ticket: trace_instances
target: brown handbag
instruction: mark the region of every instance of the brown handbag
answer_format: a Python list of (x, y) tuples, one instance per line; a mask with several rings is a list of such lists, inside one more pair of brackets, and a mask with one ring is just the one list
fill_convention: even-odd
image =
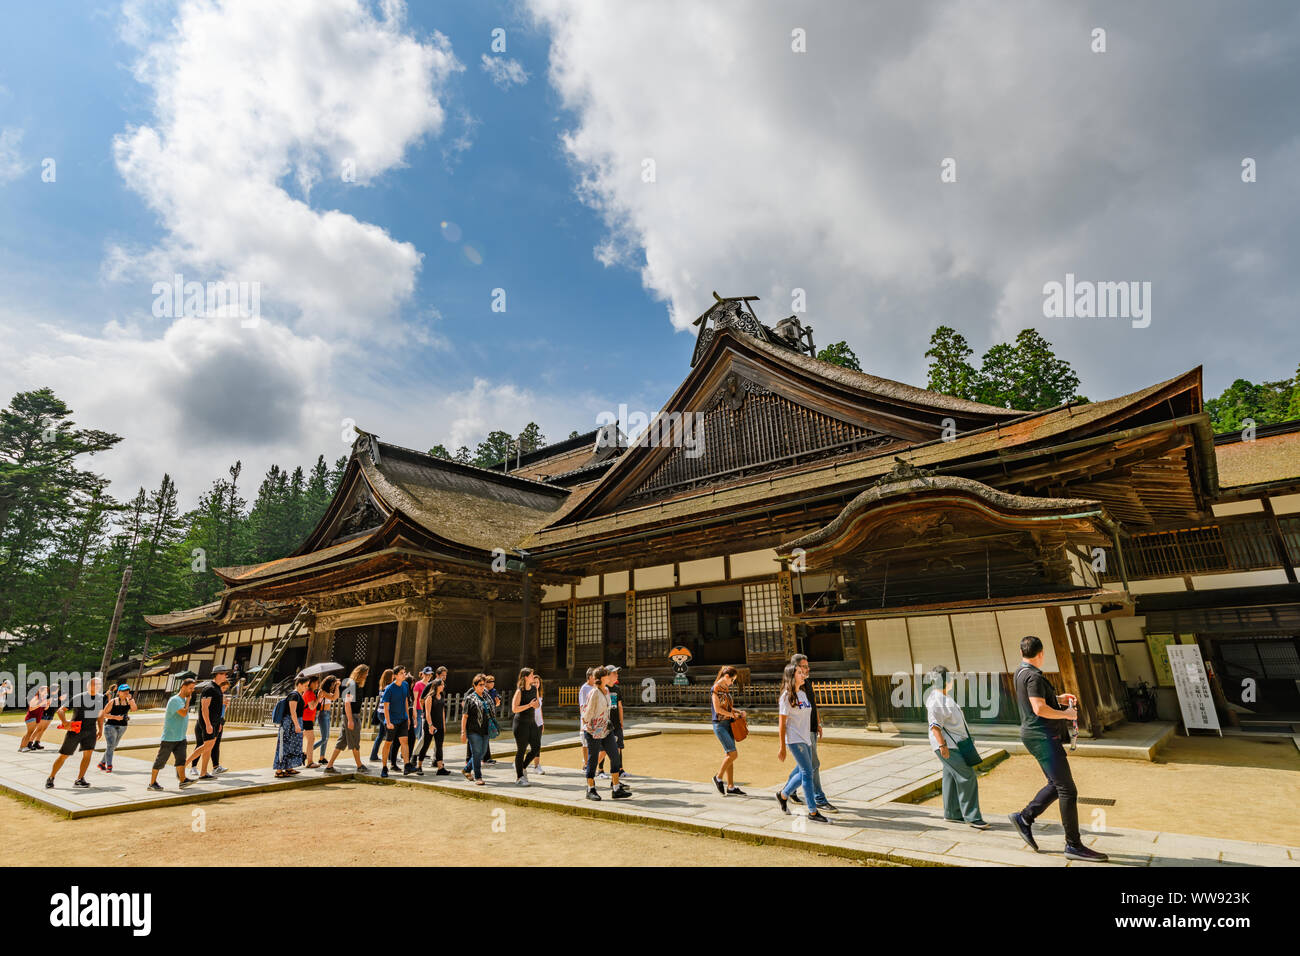
[(742, 716), (733, 717), (730, 727), (733, 739), (737, 742), (743, 741), (749, 735), (746, 718)]

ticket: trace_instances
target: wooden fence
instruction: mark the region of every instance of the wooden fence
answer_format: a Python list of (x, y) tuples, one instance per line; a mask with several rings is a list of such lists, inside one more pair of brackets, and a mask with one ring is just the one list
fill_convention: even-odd
[[(655, 706), (677, 706), (706, 708), (710, 706), (711, 684), (676, 685), (666, 681), (655, 681), (651, 699), (645, 699), (651, 688), (630, 683), (623, 691), (624, 707)], [(814, 681), (813, 686), (815, 701), (819, 707), (865, 707), (864, 686), (861, 680)], [(776, 710), (780, 687), (779, 683), (751, 683), (744, 686), (733, 685), (732, 695), (735, 706), (748, 710)], [(566, 685), (559, 688), (559, 707), (577, 707), (580, 685)]]

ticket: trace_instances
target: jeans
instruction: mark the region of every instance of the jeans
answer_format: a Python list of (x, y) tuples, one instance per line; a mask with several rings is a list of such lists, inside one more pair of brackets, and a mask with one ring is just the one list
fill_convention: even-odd
[(942, 792), (945, 818), (954, 821), (962, 821), (970, 823), (983, 822), (979, 804), (978, 785), (975, 769), (967, 764), (965, 758), (953, 747), (949, 747), (949, 757), (945, 758), (936, 750), (936, 755), (942, 763)]
[(372, 747), (370, 758), (371, 762), (379, 760), (381, 746), (386, 736), (387, 728), (381, 717), (377, 715), (376, 720), (377, 730)]
[(314, 745), (314, 749), (319, 749), (322, 760), (326, 758), (326, 749), (329, 742), (329, 736), (331, 720), (331, 712), (327, 710), (318, 712), (316, 723), (316, 731), (319, 737), (319, 741)]
[[(797, 771), (800, 775), (805, 803), (810, 814), (816, 812), (817, 806), (815, 795), (816, 787), (812, 751), (812, 746), (808, 744), (787, 742), (787, 749), (797, 764)], [(790, 787), (788, 781), (783, 792)]]
[(111, 767), (114, 751), (125, 732), (126, 725), (119, 723), (111, 723), (106, 721), (104, 725), (104, 737), (106, 745), (106, 751), (102, 762)]
[(539, 755), (541, 750), (541, 728), (537, 725), (530, 712), (525, 712), (517, 722), (514, 732), (514, 736), (517, 746), (517, 752), (514, 760), (517, 778), (523, 776), (525, 767)]
[(585, 770), (587, 779), (594, 779), (598, 760), (602, 753), (608, 755), (610, 760), (610, 774), (615, 775), (620, 774), (622, 769), (621, 754), (617, 745), (617, 737), (611, 733), (600, 739), (593, 738), (583, 731), (583, 740), (588, 749), (588, 758)]
[(475, 780), (482, 779), (482, 763), (488, 747), (488, 739), (485, 734), (467, 733), (467, 757), (465, 767), (466, 772), (471, 771)]
[(736, 752), (737, 747), (731, 729), (730, 721), (715, 721), (712, 725), (715, 735), (723, 746), (726, 753)]
[[(816, 737), (810, 747), (812, 771), (813, 798), (818, 806), (825, 806), (829, 802), (822, 788), (820, 777), (820, 763), (817, 748)], [(787, 794), (792, 793), (799, 785), (802, 774), (801, 768), (796, 764), (781, 792)]]
[(1077, 789), (1072, 778), (1066, 753), (1059, 739), (1021, 738), (1026, 748), (1037, 760), (1048, 782), (1035, 796), (1021, 813), (1025, 822), (1030, 824), (1056, 801), (1060, 801), (1060, 814), (1068, 846), (1081, 846), (1081, 841), (1076, 803)]

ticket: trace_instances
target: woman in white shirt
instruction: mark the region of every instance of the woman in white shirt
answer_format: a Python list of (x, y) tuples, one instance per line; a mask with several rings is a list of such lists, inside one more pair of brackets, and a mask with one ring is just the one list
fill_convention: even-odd
[(938, 665), (932, 669), (927, 679), (931, 686), (925, 697), (930, 743), (942, 763), (942, 789), (945, 819), (951, 822), (965, 822), (977, 829), (990, 829), (981, 814), (975, 768), (969, 765), (958, 749), (960, 743), (971, 736), (958, 703), (950, 695), (955, 681), (944, 666)]
[[(778, 757), (783, 763), (788, 749), (799, 768), (801, 783), (807, 806), (809, 820), (824, 823), (830, 822), (818, 809), (815, 801), (814, 770), (812, 756), (811, 704), (803, 687), (807, 678), (795, 664), (785, 667), (779, 699), (778, 731), (780, 743)], [(789, 814), (788, 798), (784, 786), (775, 796), (783, 812)]]

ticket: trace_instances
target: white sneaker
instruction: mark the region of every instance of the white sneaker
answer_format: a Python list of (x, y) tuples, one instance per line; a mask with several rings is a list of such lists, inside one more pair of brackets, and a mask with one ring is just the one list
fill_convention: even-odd
[(610, 779), (610, 776), (608, 772), (601, 770), (596, 776), (600, 779)]
[(519, 777), (516, 782), (516, 785), (522, 787), (527, 787), (531, 785), (528, 779), (526, 774)]
[(545, 775), (544, 769), (540, 767), (535, 767), (533, 772), (538, 775)]

